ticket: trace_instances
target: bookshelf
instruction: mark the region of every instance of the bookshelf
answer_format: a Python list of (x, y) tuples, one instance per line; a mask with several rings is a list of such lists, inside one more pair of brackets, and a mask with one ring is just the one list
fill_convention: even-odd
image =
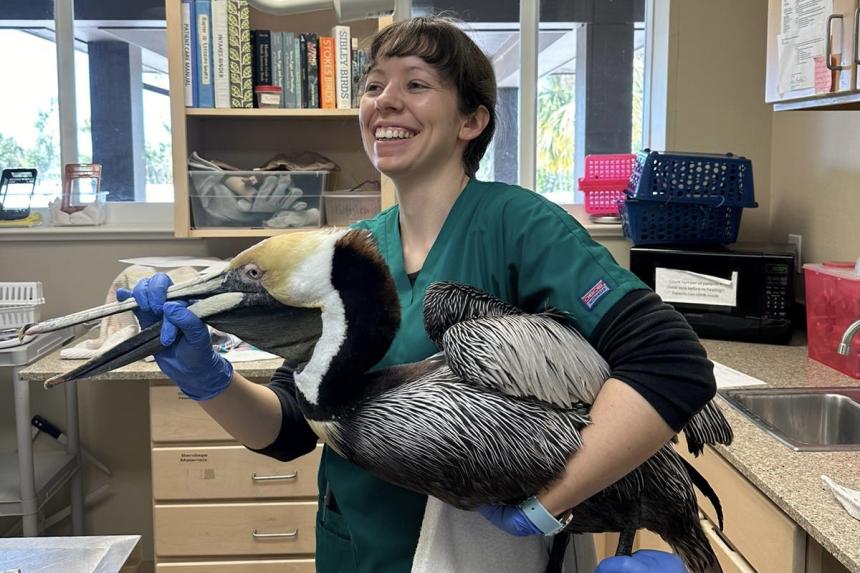
[[(357, 109), (236, 109), (185, 108), (184, 95), (180, 0), (166, 0), (166, 15), (172, 132), (172, 151), (175, 198), (174, 208), (175, 236), (180, 237), (265, 237), (295, 230), (285, 229), (223, 227), (193, 228), (187, 159), (193, 151), (208, 159), (217, 159), (247, 169), (263, 164), (276, 154), (309, 150), (321, 153), (335, 162), (341, 169), (331, 174), (326, 184), (327, 190), (348, 189), (368, 179), (380, 179), (382, 183), (381, 207), (385, 208), (395, 202), (393, 184), (376, 171), (364, 153), (359, 130)], [(250, 8), (250, 28), (300, 33), (310, 32), (326, 36), (337, 22), (333, 10), (289, 16), (274, 16)], [(390, 17), (349, 23), (353, 37), (357, 37), (361, 46), (378, 30), (391, 22)]]

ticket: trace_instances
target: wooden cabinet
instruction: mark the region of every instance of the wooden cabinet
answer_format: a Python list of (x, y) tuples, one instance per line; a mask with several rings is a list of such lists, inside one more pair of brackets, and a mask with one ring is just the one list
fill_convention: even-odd
[[(724, 573), (847, 573), (847, 569), (815, 542), (792, 520), (713, 449), (709, 447), (697, 459), (688, 454), (682, 436), (676, 450), (706, 478), (720, 497), (725, 521), (723, 531), (718, 530), (716, 512), (708, 500), (697, 492), (704, 531)], [(672, 550), (660, 537), (648, 531), (642, 530), (637, 533), (635, 549), (647, 548), (668, 551)], [(597, 545), (599, 555), (612, 555), (616, 546), (608, 541), (608, 536), (604, 536)]]
[[(175, 198), (175, 234), (179, 237), (261, 237), (290, 231), (284, 229), (225, 227), (194, 228), (189, 198), (190, 189), (187, 162), (190, 153), (195, 152), (208, 159), (217, 159), (247, 170), (261, 165), (279, 153), (310, 150), (321, 153), (336, 163), (340, 169), (329, 177), (325, 185), (327, 190), (348, 189), (370, 179), (381, 179), (364, 153), (359, 131), (357, 109), (219, 109), (186, 108), (184, 102), (183, 66), (180, 0), (166, 0), (166, 11), (172, 131), (172, 151)], [(325, 36), (337, 22), (334, 11), (318, 11), (286, 17), (272, 16), (250, 8), (250, 28), (301, 33), (312, 32)], [(365, 41), (381, 27), (390, 23), (390, 17), (350, 23), (351, 35)], [(394, 203), (394, 192), (390, 180), (383, 178), (381, 206), (386, 207)]]
[(193, 401), (187, 398), (173, 384), (153, 383), (150, 387), (154, 541), (157, 573), (274, 573), (309, 573), (314, 570), (315, 526), (317, 489), (316, 476), (322, 448), (291, 462), (281, 462), (252, 452), (237, 443)]
[(774, 110), (809, 109), (860, 109), (860, 86), (858, 82), (858, 20), (858, 0), (824, 0), (789, 4), (783, 0), (768, 0), (766, 102), (774, 104)]

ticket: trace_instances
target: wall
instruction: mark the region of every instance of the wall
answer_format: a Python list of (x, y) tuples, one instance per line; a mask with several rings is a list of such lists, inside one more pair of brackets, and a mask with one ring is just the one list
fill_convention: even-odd
[(780, 112), (774, 114), (772, 159), (774, 167), (772, 175), (773, 195), (771, 213), (771, 236), (773, 240), (783, 240), (789, 232), (803, 235), (803, 259), (807, 262), (820, 262), (828, 260), (856, 260), (860, 255), (860, 242), (856, 233), (860, 225), (860, 111), (820, 111), (816, 112)]
[(746, 209), (743, 214), (739, 241), (766, 241), (769, 237), (771, 194), (771, 123), (773, 114), (769, 105), (764, 103), (764, 86), (766, 55), (767, 2), (763, 0), (672, 0), (670, 15), (669, 64), (666, 149), (720, 153), (730, 152), (752, 159), (756, 199), (759, 204), (758, 209)]

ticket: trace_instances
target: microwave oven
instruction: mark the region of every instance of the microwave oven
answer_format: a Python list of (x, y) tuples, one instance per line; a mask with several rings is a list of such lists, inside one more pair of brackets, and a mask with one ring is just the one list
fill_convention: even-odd
[(793, 246), (771, 246), (735, 244), (730, 247), (632, 247), (630, 254), (630, 270), (684, 316), (700, 337), (707, 338), (780, 344), (788, 343), (792, 335), (793, 285), (795, 266)]

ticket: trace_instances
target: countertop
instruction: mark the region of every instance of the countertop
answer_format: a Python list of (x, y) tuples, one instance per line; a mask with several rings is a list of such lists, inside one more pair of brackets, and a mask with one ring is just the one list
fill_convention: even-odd
[(140, 539), (140, 535), (124, 535), (120, 536), (43, 537), (14, 538), (0, 539), (0, 570), (19, 570), (23, 573), (38, 571), (42, 573), (116, 573), (123, 567)]
[[(860, 573), (860, 522), (847, 513), (819, 478), (823, 474), (852, 489), (860, 489), (860, 452), (795, 452), (760, 429), (737, 412), (719, 395), (717, 401), (733, 428), (735, 437), (732, 446), (715, 446), (718, 452), (813, 538), (853, 573)], [(710, 358), (778, 387), (859, 387), (860, 382), (807, 357), (807, 348), (801, 339), (788, 346), (741, 343), (703, 339)]]
[[(729, 447), (716, 446), (719, 453), (830, 553), (853, 573), (860, 573), (860, 521), (853, 519), (838, 503), (820, 479), (823, 473), (849, 488), (860, 489), (860, 452), (795, 452), (767, 434), (739, 414), (721, 398), (717, 397), (717, 402), (734, 428), (735, 442)], [(797, 337), (791, 345), (785, 346), (702, 340), (711, 358), (759, 379), (772, 386), (793, 387), (860, 386), (860, 382), (807, 358), (807, 351), (802, 337)], [(24, 380), (43, 381), (54, 375), (71, 369), (78, 361), (59, 360), (58, 350), (19, 373)], [(94, 379), (121, 381), (165, 379), (153, 362), (138, 362)], [(247, 378), (266, 379), (280, 363), (280, 359), (236, 364), (236, 370)]]

